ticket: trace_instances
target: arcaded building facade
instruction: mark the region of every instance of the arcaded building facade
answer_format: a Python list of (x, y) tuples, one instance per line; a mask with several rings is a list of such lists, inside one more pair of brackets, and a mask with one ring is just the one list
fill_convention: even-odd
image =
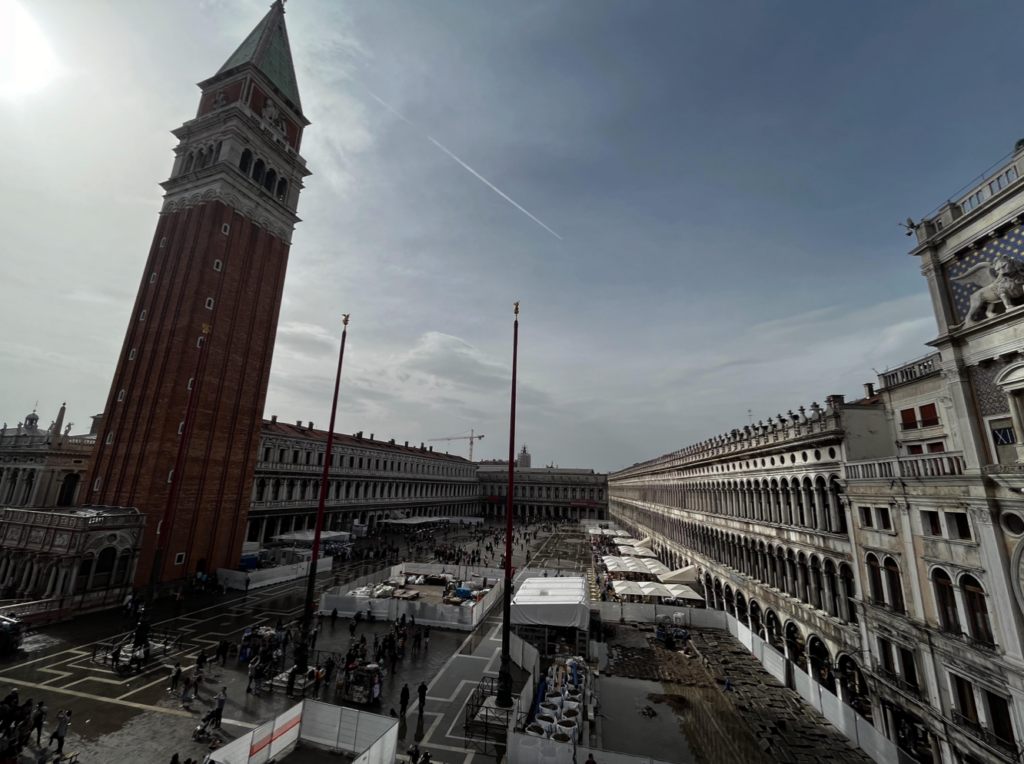
[[(551, 467), (517, 467), (514, 473), (513, 511), (516, 518), (536, 520), (548, 519), (603, 520), (607, 518), (608, 502), (608, 476), (593, 470)], [(503, 517), (507, 505), (508, 487), (508, 467), (497, 465), (479, 465), (478, 474), (483, 493), (482, 509), (484, 516), (490, 518)], [(523, 452), (529, 461), (525, 446)]]
[[(372, 433), (366, 438), (361, 431), (353, 435), (334, 434), (324, 528), (362, 534), (376, 527), (381, 520), (414, 517), (467, 517), (480, 515), (480, 489), (474, 464), (459, 456), (442, 453), (427, 446), (376, 440)], [(314, 429), (312, 422), (283, 423), (274, 418), (263, 422), (257, 466), (252, 489), (248, 522), (248, 540), (263, 542), (288, 531), (314, 528), (326, 449), (327, 431)]]
[(928, 354), (878, 375), (860, 400), (847, 403), (832, 395), (825, 407), (748, 427), (610, 475), (611, 515), (639, 534), (649, 533), (665, 561), (700, 565), (708, 606), (724, 608), (786, 652), (796, 668), (834, 689), (901, 749), (907, 760), (948, 764), (1019, 761), (1024, 731), (1024, 320), (1024, 143), (974, 187), (915, 226), (921, 268), (931, 294), (938, 331)]

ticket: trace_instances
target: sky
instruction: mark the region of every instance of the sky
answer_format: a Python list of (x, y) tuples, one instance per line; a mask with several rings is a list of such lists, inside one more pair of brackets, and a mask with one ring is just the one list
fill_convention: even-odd
[[(406, 0), (290, 0), (286, 16), (307, 127), (302, 152), (312, 173), (300, 198), (265, 414), (327, 424), (343, 312), (351, 315), (336, 430), (416, 443), (477, 431), (476, 459), (508, 458), (513, 302), (521, 302), (516, 450), (526, 443), (535, 463), (613, 471), (838, 393), (856, 399), (875, 372), (925, 354), (937, 331), (926, 285), (899, 222), (927, 215), (1007, 153), (1024, 133), (1016, 54), (1024, 7), (1010, 2), (747, 2)], [(152, 236), (176, 141), (169, 132), (196, 114), (199, 81), (213, 75), (268, 9), (267, 0), (0, 0), (0, 231), (0, 418), (12, 427), (37, 405), (44, 426), (65, 400), (77, 434), (103, 409)], [(467, 440), (431, 444), (467, 456)]]

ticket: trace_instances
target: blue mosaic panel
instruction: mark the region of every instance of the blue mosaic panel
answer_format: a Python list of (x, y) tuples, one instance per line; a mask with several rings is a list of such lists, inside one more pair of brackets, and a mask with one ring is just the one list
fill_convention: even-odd
[(961, 323), (967, 319), (970, 297), (977, 288), (977, 286), (960, 284), (952, 280), (980, 263), (991, 262), (1000, 254), (1012, 259), (1024, 262), (1024, 255), (1020, 254), (1024, 246), (1024, 226), (1019, 226), (1005, 233), (1001, 238), (990, 240), (983, 248), (966, 254), (962, 259), (951, 261), (945, 265), (946, 282), (950, 291), (957, 318)]
[(1006, 363), (998, 362), (993, 364), (980, 367), (972, 367), (969, 371), (979, 410), (983, 417), (1010, 413), (1009, 406), (1006, 395), (994, 382), (995, 377), (1005, 368)]

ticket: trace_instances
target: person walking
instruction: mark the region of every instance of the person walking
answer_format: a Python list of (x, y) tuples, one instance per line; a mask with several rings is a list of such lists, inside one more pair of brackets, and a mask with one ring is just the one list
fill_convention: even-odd
[(245, 588), (244, 596), (247, 597), (251, 582), (250, 576), (247, 573), (244, 584)]
[(410, 697), (410, 691), (407, 684), (404, 684), (400, 694), (400, 716), (404, 717), (406, 713), (407, 708)]
[(186, 677), (184, 681), (179, 707), (185, 707), (190, 701), (192, 685), (192, 681), (190, 677)]
[(176, 692), (182, 672), (182, 668), (180, 662), (177, 661), (171, 673), (171, 686), (169, 687), (169, 691)]
[(62, 709), (58, 713), (56, 720), (57, 725), (49, 739), (47, 748), (52, 744), (53, 740), (57, 739), (57, 754), (59, 758), (63, 751), (65, 737), (69, 726), (72, 713), (70, 710)]
[(334, 608), (331, 613), (330, 620), (330, 624), (332, 629), (334, 628), (338, 617), (338, 613), (337, 608)]
[(246, 693), (252, 693), (252, 686), (254, 681), (256, 681), (259, 664), (259, 658), (257, 657), (250, 662), (248, 669), (248, 683)]
[(37, 736), (37, 746), (41, 746), (41, 734), (43, 725), (48, 715), (48, 708), (43, 701), (39, 701), (33, 715), (32, 720), (33, 728), (36, 732)]
[(422, 681), (418, 688), (419, 710), (420, 715), (424, 714), (428, 686)]
[(223, 686), (220, 692), (216, 696), (216, 713), (213, 726), (220, 729), (223, 715), (223, 711), (226, 703), (227, 696), (226, 692), (227, 688)]
[(208, 661), (208, 657), (205, 652), (205, 649), (201, 649), (196, 659), (195, 667), (201, 671), (204, 670), (206, 665)]

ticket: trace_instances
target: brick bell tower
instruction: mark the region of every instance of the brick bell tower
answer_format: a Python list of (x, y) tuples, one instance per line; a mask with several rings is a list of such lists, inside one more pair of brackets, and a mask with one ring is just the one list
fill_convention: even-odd
[[(303, 129), (309, 125), (302, 112), (281, 0), (276, 0), (264, 18), (214, 76), (198, 84), (202, 92), (197, 115), (172, 132), (179, 140), (170, 179), (161, 184), (166, 193), (106, 406), (83, 499), (88, 504), (138, 507), (147, 517), (144, 546), (136, 571), (136, 585), (148, 584), (179, 445), (185, 436), (170, 525), (158, 581), (173, 580), (222, 567), (236, 568), (240, 559), (283, 288), (298, 199), (308, 170), (299, 153)], [(183, 426), (193, 385), (192, 419), (186, 433)], [(196, 367), (203, 341), (202, 364)]]

